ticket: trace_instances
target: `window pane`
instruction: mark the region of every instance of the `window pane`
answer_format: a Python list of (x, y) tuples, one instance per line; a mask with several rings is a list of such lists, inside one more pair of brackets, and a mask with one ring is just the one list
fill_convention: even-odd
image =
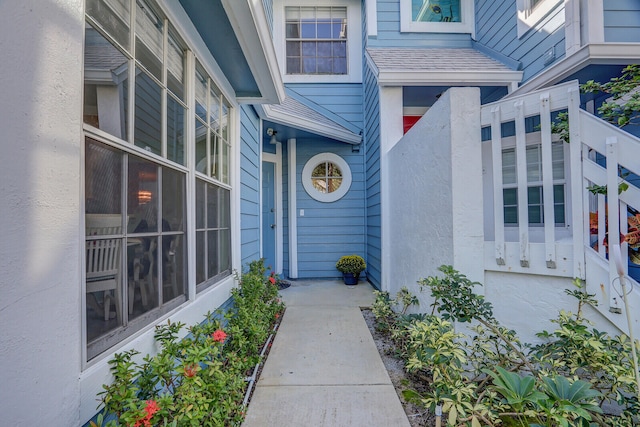
[(135, 122), (134, 139), (135, 145), (160, 156), (161, 152), (161, 88), (150, 76), (138, 69), (136, 78), (135, 111)]
[(332, 177), (342, 177), (342, 172), (339, 167), (339, 166), (334, 163), (330, 162), (328, 163), (327, 164), (327, 176)]
[(517, 207), (509, 207), (505, 206), (504, 209), (504, 220), (505, 224), (517, 224), (518, 222), (518, 216)]
[[(111, 215), (115, 214), (119, 216), (122, 214), (122, 153), (106, 145), (87, 139), (85, 158), (85, 210), (87, 214), (106, 214)], [(107, 234), (108, 230), (87, 230), (87, 235)]]
[(219, 187), (212, 185), (207, 185), (207, 228), (216, 228), (219, 226), (218, 217), (218, 197)]
[(229, 184), (230, 180), (229, 171), (229, 162), (230, 164), (229, 155), (230, 150), (229, 147), (226, 143), (222, 143), (221, 173), (222, 171), (221, 181), (226, 184)]
[(333, 61), (333, 74), (347, 74), (347, 63), (346, 58), (334, 58)]
[(317, 38), (322, 39), (330, 39), (332, 35), (331, 32), (331, 23), (330, 19), (319, 19), (317, 25)]
[(503, 200), (505, 205), (513, 205), (517, 206), (517, 189), (513, 188), (514, 189), (504, 189), (503, 192)]
[(196, 234), (196, 282), (201, 283), (205, 281), (207, 277), (206, 272), (206, 231), (198, 231)]
[(220, 272), (231, 272), (231, 233), (229, 229), (224, 229), (219, 232), (220, 241), (219, 245), (219, 249), (220, 257), (219, 255), (220, 265), (219, 263)]
[[(139, 239), (141, 248), (128, 246), (129, 274), (131, 281), (128, 291), (129, 300), (129, 318), (133, 319), (157, 307), (158, 307), (159, 296), (157, 284), (158, 271), (159, 267), (158, 260), (159, 254), (157, 237), (141, 237)], [(139, 279), (135, 280), (137, 274)]]
[(300, 58), (295, 57), (297, 58), (287, 58), (287, 73), (290, 74), (297, 74), (301, 73), (301, 65)]
[(314, 168), (311, 175), (313, 177), (325, 177), (327, 173), (326, 171), (327, 163), (321, 163)]
[(127, 129), (127, 118), (126, 111), (128, 96), (128, 58), (91, 26), (87, 25), (85, 29), (84, 78), (84, 94), (83, 121), (106, 132), (120, 139), (126, 139)]
[(323, 179), (312, 179), (312, 183), (315, 189), (321, 193), (327, 193), (327, 183), (325, 178), (321, 178)]
[(316, 63), (316, 58), (305, 58), (307, 57), (303, 58), (303, 73), (308, 74), (314, 74), (317, 72)]
[(195, 150), (196, 160), (196, 169), (198, 172), (205, 173), (207, 172), (207, 127), (200, 120), (196, 118), (196, 123), (195, 127), (196, 135)]
[(563, 143), (554, 143), (552, 146), (553, 175), (553, 180), (559, 180), (564, 179), (564, 148)]
[(560, 224), (565, 225), (565, 204), (564, 189), (564, 185), (554, 185), (554, 220), (556, 224)]
[(532, 224), (541, 224), (542, 222), (542, 210), (541, 206), (528, 206), (529, 223)]
[(112, 239), (92, 240), (86, 242), (86, 310), (87, 340), (89, 344), (97, 338), (122, 325), (123, 321), (123, 301), (119, 286), (122, 275), (121, 260), (122, 238), (113, 238)]
[(186, 275), (185, 268), (185, 248), (183, 235), (170, 235), (162, 237), (163, 245), (163, 302), (165, 303), (185, 294)]
[(159, 80), (162, 80), (163, 35), (163, 29), (164, 21), (142, 0), (137, 0), (136, 21), (136, 43), (135, 47), (136, 51), (136, 59), (150, 72)]
[(196, 70), (195, 86), (196, 104), (196, 116), (200, 118), (203, 122), (207, 122), (207, 79), (208, 81), (207, 75), (202, 68), (198, 62)]
[(542, 181), (542, 174), (541, 169), (542, 165), (541, 158), (541, 148), (539, 145), (532, 147), (527, 147), (526, 151), (527, 171), (527, 181), (531, 182)]
[(223, 139), (227, 142), (229, 141), (229, 137), (228, 133), (229, 127), (229, 115), (230, 109), (225, 99), (224, 98), (222, 103), (221, 118), (221, 124), (220, 122), (221, 129), (220, 133)]
[(530, 205), (533, 204), (541, 204), (542, 202), (542, 187), (532, 187), (528, 188), (528, 202)]
[(287, 57), (297, 57), (301, 56), (301, 42), (297, 41), (287, 41), (286, 45)]
[(219, 224), (220, 228), (230, 228), (230, 191), (219, 187), (220, 202), (219, 207)]
[(342, 178), (330, 178), (327, 180), (328, 184), (327, 189), (328, 187), (328, 192), (330, 193), (337, 190), (341, 185), (342, 183)]
[(130, 49), (129, 36), (130, 8), (129, 10), (130, 0), (86, 0), (86, 13), (90, 16), (101, 26), (104, 31), (112, 37), (122, 46), (128, 50)]
[(150, 161), (135, 156), (129, 155), (128, 180), (128, 195), (127, 199), (128, 207), (128, 226), (127, 228), (129, 233), (145, 233), (158, 231), (158, 198), (159, 192), (157, 174), (158, 176), (158, 166)]
[(206, 201), (205, 197), (206, 191), (206, 184), (200, 180), (196, 180), (196, 229), (202, 229), (206, 227), (205, 219), (206, 217)]
[(220, 155), (218, 151), (219, 149), (219, 143), (217, 135), (212, 131), (210, 131), (210, 165), (211, 171), (210, 176), (220, 180), (220, 164), (219, 166), (220, 160)]
[(295, 21), (293, 22), (287, 22), (286, 25), (286, 38), (299, 38), (300, 36), (300, 29), (299, 22)]
[(503, 184), (514, 184), (517, 182), (516, 167), (516, 155), (514, 149), (510, 149), (502, 151), (502, 168)]
[(218, 236), (219, 232), (216, 230), (208, 231), (207, 234), (208, 267), (208, 279), (216, 275), (220, 272), (219, 259)]
[(438, 2), (434, 2), (431, 0), (412, 0), (412, 17), (414, 21), (421, 22), (461, 22), (460, 0), (439, 0)]
[(185, 50), (179, 39), (170, 32), (168, 37), (167, 66), (168, 71), (167, 76), (167, 86), (180, 100), (184, 101), (184, 60)]
[(167, 95), (167, 158), (182, 165), (185, 165), (184, 150), (184, 132), (185, 108), (176, 100), (171, 95)]
[(339, 42), (333, 42), (331, 43), (332, 47), (332, 55), (335, 57), (339, 57), (347, 59), (346, 58), (346, 46), (347, 46), (346, 42), (342, 41), (337, 41)]
[(162, 175), (162, 231), (181, 231), (185, 230), (185, 208), (185, 175), (181, 172), (166, 167), (162, 167)]

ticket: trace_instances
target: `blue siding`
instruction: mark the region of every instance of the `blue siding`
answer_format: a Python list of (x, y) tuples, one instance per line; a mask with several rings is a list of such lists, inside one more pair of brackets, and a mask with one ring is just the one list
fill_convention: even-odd
[(396, 46), (403, 47), (471, 47), (471, 38), (469, 34), (430, 33), (400, 33), (400, 4), (399, 0), (378, 0), (377, 5), (377, 37), (368, 40), (368, 45), (374, 47), (392, 47)]
[(640, 2), (637, 0), (605, 0), (604, 5), (604, 34), (605, 42), (636, 42), (640, 41)]
[(362, 115), (362, 85), (359, 83), (312, 83), (294, 84), (290, 83), (286, 85), (288, 89), (306, 98), (315, 104), (327, 110), (330, 115), (332, 112), (358, 129), (362, 129), (363, 122)]
[(259, 211), (260, 207), (259, 192), (260, 185), (259, 168), (260, 156), (259, 152), (260, 148), (259, 119), (251, 106), (240, 106), (241, 126), (241, 150), (240, 171), (241, 179), (240, 187), (241, 207), (240, 217), (241, 221), (241, 257), (243, 266), (253, 260), (259, 259), (260, 249)]
[(265, 10), (266, 17), (268, 22), (270, 31), (272, 36), (273, 36), (273, 0), (262, 0), (263, 5)]
[(476, 38), (479, 43), (502, 54), (522, 63), (524, 72), (523, 82), (544, 70), (548, 65), (544, 66), (544, 55), (549, 49), (553, 48), (555, 52), (555, 62), (565, 57), (564, 28), (564, 9), (562, 4), (552, 11), (534, 28), (525, 33), (522, 38), (518, 39), (517, 34), (517, 12), (515, 0), (496, 0), (491, 2), (475, 0), (476, 26)]
[[(365, 216), (364, 212), (365, 196), (364, 156), (362, 152), (353, 153), (350, 145), (319, 139), (297, 139), (297, 165), (296, 169), (297, 183), (297, 208), (305, 211), (304, 216), (298, 216), (298, 270), (300, 278), (317, 278), (340, 277), (340, 273), (335, 268), (335, 264), (340, 255), (351, 254), (365, 255)], [(350, 167), (352, 174), (352, 182), (349, 192), (341, 199), (332, 203), (322, 203), (311, 198), (304, 189), (301, 182), (302, 169), (310, 158), (322, 152), (331, 152), (343, 157)]]
[(369, 68), (365, 65), (364, 76), (364, 95), (365, 109), (364, 118), (365, 122), (364, 133), (365, 168), (366, 184), (365, 192), (366, 196), (366, 246), (367, 276), (370, 282), (380, 289), (381, 283), (381, 243), (380, 188), (380, 131), (379, 108), (379, 94), (377, 80)]

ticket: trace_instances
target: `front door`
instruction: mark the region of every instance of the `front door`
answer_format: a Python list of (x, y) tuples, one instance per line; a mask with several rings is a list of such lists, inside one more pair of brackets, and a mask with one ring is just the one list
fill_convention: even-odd
[(275, 163), (263, 160), (262, 165), (262, 256), (265, 260), (265, 265), (272, 271), (276, 271), (277, 267), (276, 260), (276, 230), (278, 226), (276, 220)]

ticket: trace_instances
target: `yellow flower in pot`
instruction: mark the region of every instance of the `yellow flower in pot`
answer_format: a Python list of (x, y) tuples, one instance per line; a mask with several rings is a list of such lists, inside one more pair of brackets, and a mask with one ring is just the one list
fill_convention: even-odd
[(336, 262), (336, 267), (339, 271), (343, 273), (343, 279), (346, 285), (356, 285), (358, 281), (360, 273), (366, 268), (366, 264), (364, 260), (361, 256), (355, 255), (347, 255), (342, 257)]

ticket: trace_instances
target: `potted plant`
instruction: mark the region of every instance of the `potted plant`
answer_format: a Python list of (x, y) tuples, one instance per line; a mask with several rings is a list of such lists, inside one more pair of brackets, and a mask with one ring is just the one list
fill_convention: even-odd
[(343, 280), (346, 285), (356, 285), (358, 281), (360, 273), (366, 268), (366, 264), (364, 260), (361, 256), (355, 255), (347, 255), (342, 257), (336, 262), (336, 267), (339, 271), (343, 273)]

